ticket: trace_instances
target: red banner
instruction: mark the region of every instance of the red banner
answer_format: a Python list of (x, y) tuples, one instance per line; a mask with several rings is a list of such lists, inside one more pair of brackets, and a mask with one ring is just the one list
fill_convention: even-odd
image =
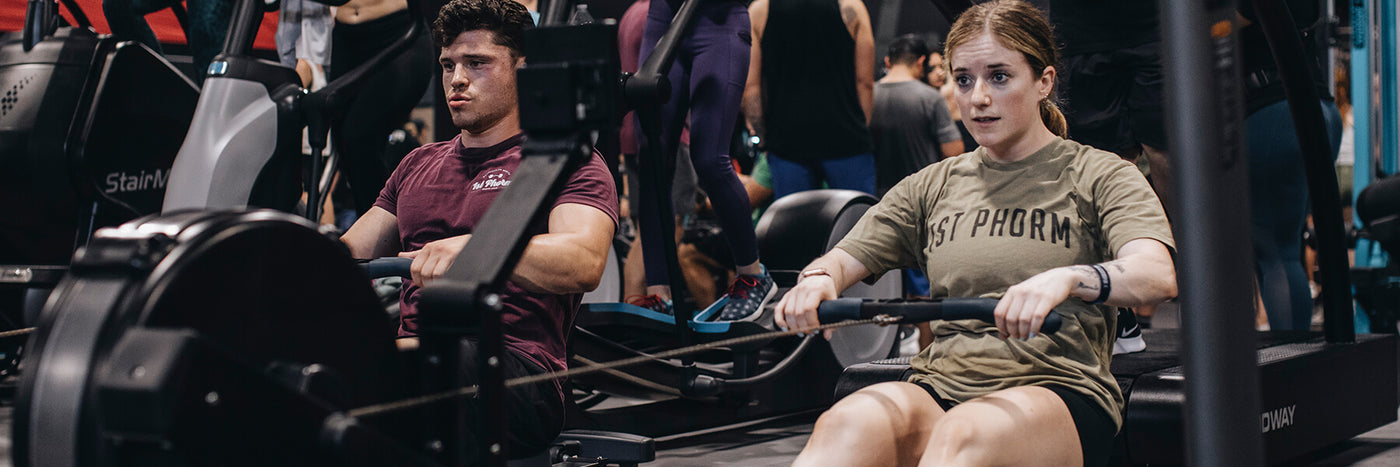
[[(146, 16), (147, 20), (160, 42), (172, 44), (186, 44), (185, 35), (173, 13), (168, 8)], [(0, 31), (16, 31), (22, 29), (25, 12), (28, 2), (24, 0), (2, 0), (0, 4)], [(277, 12), (273, 11), (265, 14), (255, 42), (255, 49), (275, 50), (274, 36), (277, 22)], [(101, 9), (102, 0), (75, 0), (99, 33), (111, 33)], [(67, 8), (61, 6), (60, 11), (65, 18), (72, 22), (72, 17)], [(216, 1), (235, 1), (233, 0), (212, 0)]]

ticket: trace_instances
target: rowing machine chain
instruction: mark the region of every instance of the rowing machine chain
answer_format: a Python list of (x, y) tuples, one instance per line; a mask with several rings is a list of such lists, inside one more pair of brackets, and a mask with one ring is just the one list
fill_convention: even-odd
[[(548, 380), (561, 379), (595, 373), (638, 364), (659, 359), (665, 359), (725, 347), (789, 336), (799, 335), (846, 327), (871, 324), (883, 326), (900, 323), (902, 317), (881, 314), (870, 319), (824, 324), (812, 329), (775, 331), (699, 344), (646, 355), (637, 356), (613, 361), (593, 364), (561, 371), (513, 378), (505, 381), (505, 387), (509, 388)], [(474, 385), (441, 392), (392, 402), (376, 404), (349, 410), (346, 415), (358, 418), (373, 416), (404, 410), (459, 397), (472, 397), (478, 393), (478, 386)]]

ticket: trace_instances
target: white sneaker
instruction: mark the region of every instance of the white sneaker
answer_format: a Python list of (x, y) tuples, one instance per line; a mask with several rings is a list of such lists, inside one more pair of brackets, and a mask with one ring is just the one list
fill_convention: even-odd
[(1146, 344), (1144, 340), (1134, 312), (1128, 308), (1118, 308), (1118, 329), (1117, 338), (1114, 343), (1113, 354), (1117, 355), (1144, 351), (1146, 348)]

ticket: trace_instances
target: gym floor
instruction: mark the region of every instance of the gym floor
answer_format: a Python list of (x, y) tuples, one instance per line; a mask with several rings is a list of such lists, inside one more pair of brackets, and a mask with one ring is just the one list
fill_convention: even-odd
[[(727, 429), (658, 439), (658, 452), (656, 461), (644, 465), (662, 467), (723, 466), (741, 465), (749, 467), (788, 466), (806, 443), (818, 413), (811, 412), (791, 415)], [(1289, 465), (1343, 466), (1400, 466), (1400, 422), (1387, 425), (1325, 450), (1295, 461)], [(0, 467), (10, 467), (10, 430), (12, 407), (0, 407)], [(1153, 320), (1153, 326), (1164, 328), (1177, 327), (1176, 307), (1168, 305), (1160, 308)]]

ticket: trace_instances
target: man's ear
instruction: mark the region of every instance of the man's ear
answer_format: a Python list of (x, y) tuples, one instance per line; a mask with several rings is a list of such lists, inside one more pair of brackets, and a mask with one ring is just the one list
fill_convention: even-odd
[(524, 56), (518, 56), (516, 57), (515, 58), (516, 62), (515, 66), (517, 69), (522, 68), (526, 65), (526, 61)]
[(891, 66), (890, 58), (887, 56), (883, 58), (883, 62), (885, 69), (889, 69)]

